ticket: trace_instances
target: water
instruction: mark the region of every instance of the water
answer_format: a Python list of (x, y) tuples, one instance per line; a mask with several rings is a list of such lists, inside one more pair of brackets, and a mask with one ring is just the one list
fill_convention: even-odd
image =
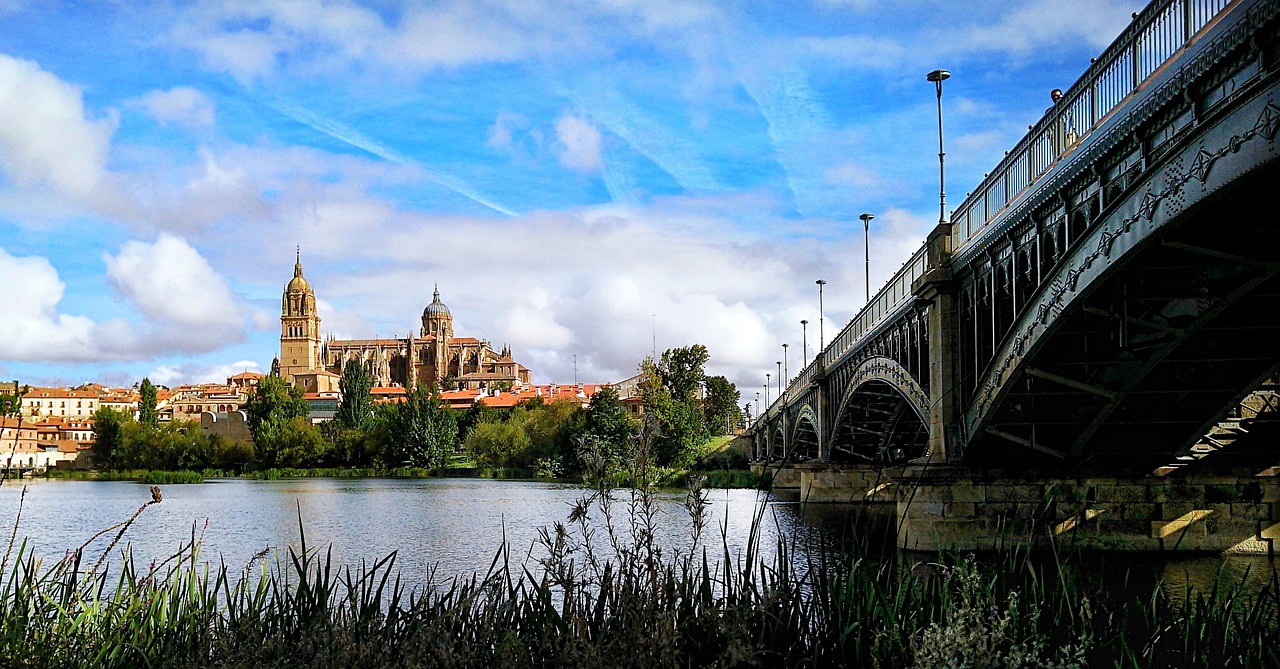
[[(577, 485), (479, 479), (307, 479), (268, 481), (225, 479), (194, 485), (162, 485), (163, 502), (145, 509), (110, 556), (114, 560), (126, 541), (137, 566), (164, 560), (191, 540), (193, 531), (202, 539), (202, 559), (240, 569), (262, 550), (283, 554), (287, 548), (301, 549), (300, 521), (308, 547), (332, 547), (335, 563), (357, 565), (397, 552), (397, 566), (409, 583), (424, 583), (432, 567), (438, 579), (486, 571), (506, 538), (513, 563), (545, 554), (538, 543), (539, 530), (567, 520), (571, 505), (588, 492)], [(103, 529), (128, 518), (150, 498), (149, 486), (135, 482), (35, 480), (29, 483), (17, 537), (27, 537), (29, 549), (48, 561), (60, 558)], [(765, 504), (759, 543), (769, 555), (779, 535), (832, 548), (814, 529), (838, 525), (844, 515), (816, 512), (806, 521), (798, 505), (779, 502), (753, 490), (709, 490), (704, 541), (709, 542), (713, 558), (721, 554), (726, 543), (733, 557), (745, 552), (759, 504)], [(659, 493), (654, 534), (668, 553), (692, 548), (692, 524), (681, 493)], [(15, 514), (22, 485), (10, 482), (0, 488), (0, 527), (8, 526)], [(614, 524), (629, 538), (628, 492), (619, 490), (613, 510)], [(98, 559), (115, 534), (113, 530), (87, 548), (85, 561)], [(604, 541), (603, 514), (595, 506), (590, 517), (599, 541)]]
[[(486, 571), (506, 539), (512, 563), (528, 563), (536, 570), (539, 530), (566, 521), (572, 505), (587, 492), (578, 485), (480, 479), (306, 479), (271, 481), (224, 479), (196, 485), (161, 485), (165, 500), (144, 510), (110, 558), (117, 559), (126, 541), (137, 566), (162, 561), (190, 541), (193, 531), (202, 538), (202, 558), (238, 570), (265, 548), (269, 554), (300, 548), (299, 517), (310, 547), (331, 547), (337, 564), (357, 565), (397, 552), (397, 566), (409, 585), (424, 585), (433, 567), (437, 580)], [(702, 541), (716, 561), (726, 545), (735, 560), (746, 550), (753, 522), (759, 512), (758, 539), (763, 555), (770, 558), (779, 537), (805, 550), (795, 551), (801, 568), (808, 555), (837, 551), (857, 536), (860, 544), (882, 550), (892, 548), (892, 508), (869, 514), (848, 505), (803, 505), (779, 501), (753, 490), (708, 490), (708, 517)], [(36, 480), (0, 485), (0, 528), (10, 529), (23, 484), (28, 490), (17, 537), (27, 537), (30, 550), (49, 561), (59, 559), (101, 530), (128, 518), (150, 497), (149, 486), (135, 482)], [(1277, 564), (1268, 558), (1165, 554), (1094, 554), (1074, 559), (1088, 580), (1099, 579), (1109, 587), (1149, 593), (1157, 582), (1175, 600), (1181, 599), (1187, 587), (1207, 591), (1220, 575), (1225, 583), (1246, 581), (1255, 590), (1267, 585)], [(656, 499), (655, 536), (668, 555), (691, 550), (691, 522), (681, 493), (660, 493)], [(617, 491), (613, 518), (623, 537), (629, 537), (627, 491)], [(86, 560), (97, 560), (116, 532), (109, 532), (86, 549)], [(591, 518), (598, 546), (605, 543), (602, 513), (594, 506)]]

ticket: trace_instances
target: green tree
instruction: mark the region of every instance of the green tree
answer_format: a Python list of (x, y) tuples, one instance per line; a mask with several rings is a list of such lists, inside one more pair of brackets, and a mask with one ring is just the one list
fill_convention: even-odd
[(157, 389), (150, 381), (148, 377), (144, 377), (141, 383), (140, 389), (139, 412), (139, 423), (146, 428), (155, 428), (158, 424), (157, 399)]
[(91, 450), (94, 464), (98, 469), (113, 470), (120, 468), (120, 461), (125, 452), (125, 427), (134, 422), (132, 416), (124, 411), (108, 407), (101, 407), (93, 414), (94, 424), (93, 430), (95, 439)]
[(639, 429), (639, 425), (622, 404), (616, 389), (609, 387), (602, 389), (593, 396), (586, 410), (582, 434), (590, 436), (603, 456), (615, 464), (621, 464), (621, 460)]
[(697, 397), (699, 388), (705, 380), (704, 367), (709, 358), (708, 349), (699, 343), (690, 346), (670, 349), (664, 352), (656, 369), (662, 382), (677, 401), (690, 401)]
[(384, 465), (397, 466), (403, 463), (418, 467), (441, 468), (446, 466), (457, 442), (457, 421), (454, 411), (443, 405), (434, 389), (420, 386), (411, 393), (405, 402), (396, 405), (388, 417), (387, 441), (382, 450)]
[(364, 364), (356, 360), (348, 360), (345, 366), (340, 384), (342, 397), (334, 417), (343, 427), (353, 430), (363, 430), (373, 415), (372, 390), (374, 379)]
[(701, 403), (697, 392), (703, 381), (703, 366), (708, 358), (705, 347), (701, 345), (666, 350), (657, 366), (650, 357), (642, 361), (640, 386), (645, 412), (654, 417), (658, 430), (652, 440), (651, 451), (656, 464), (663, 466), (688, 466), (695, 462), (709, 437)]
[(712, 376), (706, 378), (705, 384), (706, 394), (704, 405), (708, 430), (712, 435), (727, 434), (741, 425), (742, 416), (739, 411), (737, 403), (740, 398), (740, 394), (735, 385), (727, 380), (725, 376)]
[(309, 405), (304, 398), (302, 389), (289, 386), (283, 379), (268, 376), (260, 380), (255, 393), (248, 401), (246, 410), (249, 427), (255, 446), (255, 451), (259, 462), (267, 466), (278, 466), (281, 451), (284, 447), (285, 429), (294, 418), (305, 417), (309, 414)]

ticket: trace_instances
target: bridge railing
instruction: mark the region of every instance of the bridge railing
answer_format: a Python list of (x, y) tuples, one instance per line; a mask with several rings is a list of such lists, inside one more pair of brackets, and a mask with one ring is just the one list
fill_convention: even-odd
[(911, 290), (913, 282), (928, 270), (927, 246), (922, 246), (843, 328), (822, 351), (791, 380), (783, 394), (773, 401), (761, 418), (772, 418), (784, 405), (786, 399), (800, 393), (811, 383), (816, 370), (835, 363), (846, 354), (858, 347), (866, 335), (870, 333), (903, 304), (914, 297)]
[(1170, 59), (1191, 43), (1233, 0), (1153, 0), (1103, 53), (1084, 74), (966, 198), (952, 213), (952, 247), (958, 249), (995, 219), (1106, 119)]

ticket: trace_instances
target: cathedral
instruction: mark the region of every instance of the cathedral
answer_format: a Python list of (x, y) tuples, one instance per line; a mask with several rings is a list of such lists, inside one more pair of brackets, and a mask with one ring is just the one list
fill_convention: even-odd
[(509, 388), (530, 384), (530, 370), (513, 360), (508, 346), (496, 352), (487, 340), (454, 336), (451, 312), (441, 301), (438, 286), (433, 295), (433, 300), (423, 311), (418, 336), (410, 331), (407, 337), (357, 340), (339, 340), (332, 337), (322, 338), (314, 291), (303, 275), (299, 252), (294, 268), (294, 275), (285, 288), (282, 299), (280, 355), (272, 369), (288, 382), (312, 392), (335, 391), (346, 363), (352, 359), (362, 362), (373, 375), (375, 386), (400, 386), (411, 388), (423, 384), (444, 390)]

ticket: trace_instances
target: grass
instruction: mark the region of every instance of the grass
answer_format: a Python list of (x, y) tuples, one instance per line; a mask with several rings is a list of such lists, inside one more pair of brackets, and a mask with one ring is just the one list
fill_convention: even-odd
[[(301, 550), (246, 566), (200, 567), (198, 535), (167, 563), (142, 569), (127, 563), (113, 576), (93, 561), (89, 543), (46, 568), (21, 545), (0, 589), (0, 655), (12, 667), (672, 667), (705, 666), (1060, 667), (1277, 666), (1276, 581), (1257, 594), (1226, 585), (1173, 604), (1159, 587), (1146, 594), (1089, 586), (1066, 561), (1036, 562), (1025, 553), (1007, 552), (991, 563), (953, 556), (922, 564), (901, 556), (879, 559), (812, 554), (807, 569), (797, 569), (807, 548), (785, 540), (762, 549), (753, 539), (747, 554), (736, 558), (713, 541), (690, 553), (668, 554), (647, 533), (652, 497), (639, 492), (586, 494), (566, 520), (546, 530), (529, 566), (517, 563), (501, 548), (485, 572), (430, 587), (409, 588), (400, 581), (393, 554), (357, 568), (335, 567), (329, 553), (307, 545), (304, 531)], [(607, 532), (593, 539), (588, 518), (604, 519)], [(691, 530), (700, 534), (697, 503), (691, 500)]]
[(188, 470), (171, 471), (157, 470), (148, 471), (141, 481), (145, 484), (192, 484), (204, 482), (204, 477), (201, 473)]
[(656, 506), (646, 436), (642, 431), (631, 475), (642, 485), (619, 493), (604, 486), (584, 493), (564, 520), (543, 529), (528, 562), (515, 561), (502, 540), (487, 569), (465, 578), (411, 585), (401, 582), (394, 553), (354, 567), (334, 566), (330, 553), (308, 545), (303, 527), (301, 549), (239, 565), (203, 565), (198, 535), (167, 561), (141, 569), (127, 561), (113, 574), (103, 565), (136, 519), (163, 498), (158, 487), (133, 516), (100, 532), (53, 565), (45, 565), (22, 545), (10, 545), (0, 566), (0, 656), (11, 667), (562, 667), (614, 669), (680, 667), (1219, 667), (1280, 666), (1280, 577), (1259, 590), (1228, 582), (1174, 599), (1158, 584), (1142, 591), (1081, 577), (1072, 556), (1007, 550), (981, 562), (966, 556), (941, 556), (924, 561), (898, 552), (879, 557), (858, 550), (842, 556), (793, 538), (762, 546), (757, 531), (768, 520), (761, 504), (744, 551), (731, 550), (726, 536), (708, 539), (702, 477), (693, 477), (685, 505), (694, 548), (674, 554), (654, 538)]
[(705, 477), (704, 486), (708, 488), (745, 488), (760, 489), (762, 480), (761, 475), (748, 470), (712, 470), (700, 474)]

